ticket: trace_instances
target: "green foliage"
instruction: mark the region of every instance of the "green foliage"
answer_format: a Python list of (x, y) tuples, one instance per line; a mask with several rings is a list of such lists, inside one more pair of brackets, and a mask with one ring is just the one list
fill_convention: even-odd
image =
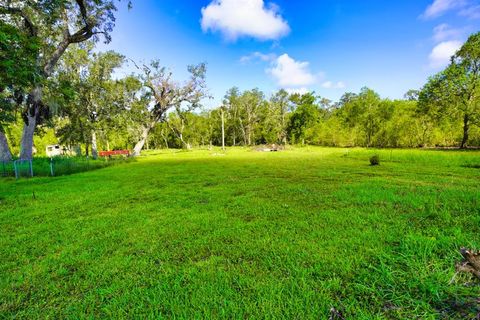
[(0, 270), (0, 309), (3, 317), (10, 318), (171, 318), (287, 318), (327, 319), (331, 307), (341, 309), (347, 319), (474, 319), (478, 312), (479, 286), (464, 286), (472, 278), (459, 276), (451, 283), (460, 246), (480, 248), (478, 203), (480, 170), (462, 166), (467, 163), (478, 163), (479, 151), (374, 150), (382, 158), (382, 166), (373, 168), (366, 165), (372, 150), (348, 149), (349, 157), (342, 157), (346, 150), (307, 147), (274, 153), (262, 153), (229, 148), (224, 156), (213, 156), (221, 150), (184, 152), (172, 151), (156, 152), (135, 162), (65, 177), (27, 179), (16, 182), (12, 179), (0, 179)]
[(36, 65), (36, 57), (38, 53), (38, 39), (28, 35), (13, 26), (7, 24), (0, 20), (0, 130), (4, 130), (5, 125), (14, 121), (14, 111), (24, 100), (25, 91), (29, 90), (39, 75)]
[(419, 98), (419, 109), (421, 113), (429, 115), (435, 120), (440, 121), (447, 119), (452, 119), (457, 121), (459, 128), (463, 128), (462, 140), (460, 145), (462, 148), (467, 146), (470, 138), (470, 125), (480, 126), (480, 32), (470, 36), (468, 40), (454, 56), (451, 63), (446, 69), (432, 77), (429, 80), (420, 93)]
[(374, 155), (370, 157), (369, 161), (371, 166), (376, 166), (380, 165), (380, 157), (378, 155)]
[(320, 109), (316, 102), (316, 97), (311, 93), (301, 95), (295, 94), (290, 97), (294, 110), (290, 116), (287, 131), (290, 138), (293, 143), (305, 143), (307, 129), (313, 126), (320, 121), (322, 114)]

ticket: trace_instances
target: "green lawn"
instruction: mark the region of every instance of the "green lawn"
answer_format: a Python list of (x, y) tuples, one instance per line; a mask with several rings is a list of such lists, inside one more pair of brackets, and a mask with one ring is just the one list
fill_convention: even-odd
[[(69, 176), (18, 180), (0, 178), (0, 318), (230, 318), (270, 318), (327, 319), (333, 306), (350, 319), (470, 319), (480, 312), (480, 286), (470, 277), (461, 274), (451, 283), (455, 262), (461, 258), (457, 250), (463, 246), (480, 249), (480, 152), (335, 149), (309, 147), (274, 153), (255, 152), (248, 149), (230, 149), (222, 156), (219, 150), (184, 152), (172, 151), (154, 152), (133, 162)], [(381, 166), (370, 167), (368, 160), (373, 153), (380, 154)]]

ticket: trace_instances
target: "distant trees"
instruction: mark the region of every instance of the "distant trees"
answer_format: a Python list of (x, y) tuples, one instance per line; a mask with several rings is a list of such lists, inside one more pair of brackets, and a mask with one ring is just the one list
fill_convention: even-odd
[(37, 143), (43, 135), (68, 146), (83, 145), (86, 154), (96, 157), (98, 149), (129, 148), (137, 156), (144, 147), (189, 148), (197, 146), (251, 146), (261, 144), (306, 144), (349, 147), (404, 147), (480, 145), (480, 33), (474, 34), (455, 55), (446, 69), (431, 78), (422, 90), (409, 90), (402, 100), (384, 99), (371, 88), (363, 88), (357, 93), (346, 92), (336, 103), (313, 93), (292, 94), (282, 89), (268, 96), (257, 88), (243, 91), (235, 87), (228, 89), (220, 107), (207, 110), (202, 109), (201, 103), (207, 96), (205, 63), (188, 67), (189, 78), (182, 82), (175, 81), (170, 71), (156, 60), (148, 64), (136, 65), (138, 73), (119, 77), (116, 73), (126, 62), (126, 58), (115, 52), (94, 52), (96, 36), (103, 35), (108, 40), (113, 23), (114, 1), (96, 0), (29, 1), (11, 0), (0, 5), (0, 161), (12, 160), (12, 150), (23, 159), (31, 159), (34, 133)]
[(299, 94), (294, 94), (290, 97), (290, 101), (293, 105), (293, 111), (290, 116), (287, 130), (291, 143), (300, 143), (304, 144), (311, 141), (306, 141), (309, 128), (312, 128), (322, 120), (322, 113), (318, 104), (317, 103), (317, 98), (311, 93), (301, 95)]

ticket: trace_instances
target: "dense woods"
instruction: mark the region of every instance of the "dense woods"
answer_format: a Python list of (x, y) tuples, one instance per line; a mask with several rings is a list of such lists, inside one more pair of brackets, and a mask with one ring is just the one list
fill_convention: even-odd
[[(313, 92), (304, 94), (289, 93), (281, 89), (271, 95), (255, 88), (243, 91), (235, 87), (226, 92), (222, 104), (216, 108), (206, 108), (201, 105), (208, 97), (206, 64), (187, 66), (191, 78), (181, 82), (158, 59), (148, 63), (134, 62), (116, 52), (95, 52), (95, 44), (99, 39), (109, 41), (114, 21), (115, 1), (10, 1), (0, 6), (0, 76), (0, 158), (5, 162), (17, 156), (29, 160), (35, 152), (40, 155), (45, 152), (45, 145), (57, 143), (82, 150), (84, 155), (97, 156), (98, 150), (129, 149), (137, 156), (143, 148), (184, 148), (218, 146), (251, 146), (261, 144), (292, 144), (351, 147), (466, 147), (480, 145), (480, 109), (479, 104), (480, 82), (480, 33), (473, 34), (452, 59), (449, 67), (429, 79), (424, 87), (406, 93), (404, 99), (392, 100), (383, 98), (371, 88), (366, 87), (355, 93), (347, 92), (335, 103)], [(115, 77), (115, 72), (128, 64), (135, 66), (136, 72), (122, 78)]]

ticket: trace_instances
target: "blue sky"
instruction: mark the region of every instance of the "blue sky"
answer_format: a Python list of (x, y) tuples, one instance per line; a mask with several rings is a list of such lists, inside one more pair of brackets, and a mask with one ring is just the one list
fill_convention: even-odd
[[(186, 79), (186, 65), (204, 62), (208, 64), (207, 79), (209, 90), (215, 99), (204, 102), (208, 108), (219, 105), (226, 90), (233, 86), (245, 89), (259, 88), (269, 95), (280, 88), (301, 92), (307, 90), (315, 91), (319, 95), (336, 101), (345, 91), (358, 92), (362, 86), (371, 87), (384, 97), (401, 98), (407, 90), (420, 88), (428, 77), (444, 67), (449, 57), (471, 33), (478, 31), (480, 26), (480, 0), (338, 0), (296, 1), (278, 0), (271, 2), (260, 0), (206, 0), (202, 1), (184, 0), (140, 0), (135, 2), (131, 11), (120, 5), (112, 42), (108, 45), (100, 45), (101, 50), (113, 49), (137, 61), (148, 61), (156, 57), (166, 66), (172, 69), (178, 80)], [(128, 73), (133, 69), (127, 67), (121, 72)]]

